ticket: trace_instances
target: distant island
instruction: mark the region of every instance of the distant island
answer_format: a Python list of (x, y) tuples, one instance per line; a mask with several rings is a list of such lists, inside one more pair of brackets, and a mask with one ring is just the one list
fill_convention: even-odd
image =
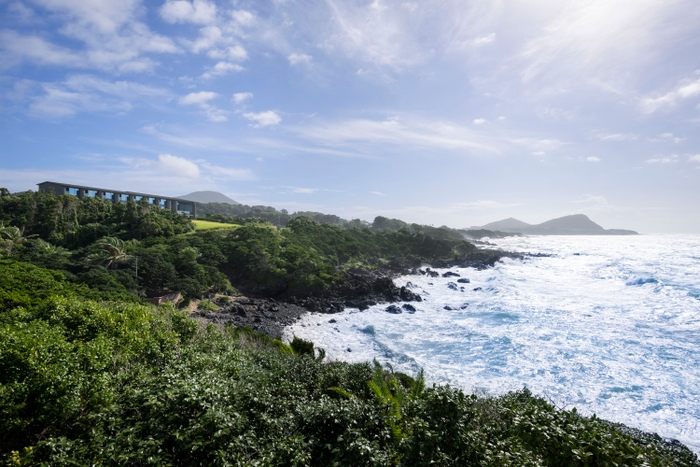
[(606, 229), (589, 219), (586, 215), (580, 214), (575, 214), (554, 219), (535, 225), (529, 224), (514, 218), (509, 218), (487, 224), (480, 227), (472, 227), (472, 229), (480, 229), (512, 233), (535, 235), (639, 235), (636, 231), (620, 229)]

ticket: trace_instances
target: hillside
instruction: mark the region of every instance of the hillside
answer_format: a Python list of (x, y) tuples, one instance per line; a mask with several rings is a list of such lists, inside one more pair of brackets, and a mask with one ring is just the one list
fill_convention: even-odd
[(532, 227), (532, 225), (511, 217), (506, 219), (490, 223), (483, 226), (479, 227), (480, 229), (501, 231), (506, 232), (514, 231), (519, 232)]
[[(492, 265), (503, 253), (481, 250), (462, 240), (450, 238), (451, 231), (413, 232), (399, 221), (380, 217), (373, 229), (344, 228), (298, 216), (281, 229), (259, 219), (244, 219), (218, 227), (209, 222), (195, 224), (185, 217), (142, 201), (117, 204), (93, 198), (30, 191), (14, 195), (0, 191), (0, 465), (23, 466), (111, 465), (370, 466), (476, 465), (487, 467), (526, 465), (553, 467), (563, 465), (698, 466), (697, 457), (680, 443), (555, 406), (526, 389), (497, 396), (467, 393), (445, 385), (426, 385), (422, 371), (410, 376), (377, 364), (331, 361), (310, 342), (295, 338), (288, 344), (244, 327), (284, 314), (287, 299), (302, 304), (313, 299), (314, 311), (333, 313), (342, 299), (382, 301), (421, 301), (411, 290), (396, 287), (385, 273), (428, 264)], [(143, 291), (181, 292), (186, 302), (155, 307), (144, 300)], [(318, 308), (320, 297), (328, 297), (332, 307)], [(254, 299), (237, 291), (275, 298)], [(224, 313), (232, 319), (225, 323), (217, 320)]]
[(213, 191), (197, 191), (181, 196), (179, 198), (199, 203), (224, 203), (234, 205), (241, 204), (236, 201), (219, 192)]
[(638, 235), (635, 231), (619, 229), (605, 229), (583, 214), (575, 214), (554, 219), (535, 225), (531, 225), (513, 218), (510, 218), (490, 223), (480, 227), (483, 229), (498, 230), (504, 232), (519, 233), (535, 235)]

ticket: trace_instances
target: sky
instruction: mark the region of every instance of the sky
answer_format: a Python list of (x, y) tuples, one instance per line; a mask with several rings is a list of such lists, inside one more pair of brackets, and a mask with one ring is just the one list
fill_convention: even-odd
[(532, 223), (582, 212), (606, 228), (625, 228), (647, 233), (700, 233), (700, 3), (696, 0), (438, 0), (432, 1), (266, 0), (0, 0), (0, 184), (14, 192), (32, 189), (46, 180), (172, 196), (213, 189), (245, 204), (314, 211), (367, 220), (382, 215), (419, 223), (463, 228), (511, 217)]

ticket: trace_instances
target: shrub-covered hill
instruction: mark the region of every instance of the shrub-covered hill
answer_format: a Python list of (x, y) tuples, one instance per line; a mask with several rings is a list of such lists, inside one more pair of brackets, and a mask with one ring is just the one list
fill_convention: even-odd
[(0, 464), (12, 466), (141, 465), (204, 466), (428, 466), (698, 466), (697, 457), (684, 447), (665, 443), (658, 437), (558, 408), (524, 390), (499, 397), (478, 397), (447, 386), (424, 386), (422, 375), (411, 377), (377, 365), (328, 362), (312, 344), (297, 339), (290, 345), (240, 329), (205, 327), (175, 309), (120, 302), (95, 302), (65, 291), (60, 278), (43, 271), (46, 296), (27, 301), (23, 307), (5, 303), (0, 310)]
[(60, 271), (69, 281), (118, 296), (148, 292), (180, 291), (188, 298), (198, 298), (205, 292), (230, 292), (235, 287), (245, 292), (263, 296), (336, 298), (340, 295), (363, 293), (365, 283), (350, 274), (359, 270), (372, 277), (398, 272), (427, 263), (434, 265), (492, 261), (498, 257), (494, 252), (483, 252), (464, 240), (437, 233), (432, 234), (403, 228), (398, 230), (384, 229), (374, 232), (366, 228), (345, 228), (299, 216), (288, 221), (286, 228), (280, 229), (261, 219), (236, 219), (236, 228), (220, 228), (196, 231), (190, 219), (142, 202), (117, 204), (96, 199), (29, 192), (11, 194), (0, 190), (0, 256)]

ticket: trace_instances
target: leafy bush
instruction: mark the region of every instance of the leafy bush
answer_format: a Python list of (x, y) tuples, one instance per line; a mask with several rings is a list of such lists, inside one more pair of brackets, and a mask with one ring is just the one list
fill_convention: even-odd
[(314, 344), (298, 339), (290, 346), (246, 329), (203, 327), (171, 306), (156, 308), (134, 304), (104, 304), (72, 298), (50, 297), (29, 309), (4, 310), (0, 324), (0, 460), (13, 465), (319, 465), (384, 466), (388, 465), (575, 466), (619, 465), (698, 466), (697, 457), (686, 449), (665, 450), (662, 443), (601, 420), (559, 410), (525, 390), (496, 398), (478, 397), (444, 386), (424, 387), (421, 374), (415, 379), (376, 365), (323, 362), (322, 357), (310, 358)]

